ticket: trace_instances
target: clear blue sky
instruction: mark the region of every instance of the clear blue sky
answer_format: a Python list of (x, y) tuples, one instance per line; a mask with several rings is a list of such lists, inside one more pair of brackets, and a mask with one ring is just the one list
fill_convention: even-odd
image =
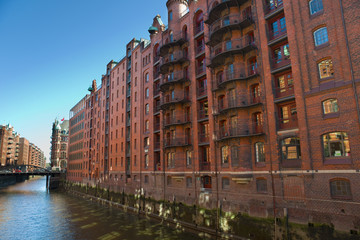
[(68, 119), (69, 111), (86, 93), (93, 79), (100, 80), (101, 75), (105, 73), (106, 64), (112, 59), (118, 61), (124, 54), (126, 45), (133, 37), (150, 39), (147, 30), (156, 14), (160, 14), (164, 22), (167, 22), (166, 0), (140, 0), (134, 1), (124, 0), (0, 0), (0, 124), (10, 123), (18, 133), (41, 148), (49, 161), (51, 127), (55, 117)]

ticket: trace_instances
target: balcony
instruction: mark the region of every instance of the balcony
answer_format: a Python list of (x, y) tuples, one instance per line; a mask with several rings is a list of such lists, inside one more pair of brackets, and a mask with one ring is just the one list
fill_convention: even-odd
[(157, 104), (154, 105), (154, 109), (152, 110), (154, 110), (154, 114), (160, 112), (161, 108), (160, 102), (157, 106)]
[(169, 67), (170, 67), (177, 64), (182, 64), (189, 61), (187, 53), (179, 51), (171, 54), (168, 54), (161, 59), (160, 64), (160, 71), (161, 73), (165, 73), (169, 71)]
[(196, 57), (197, 57), (203, 54), (204, 52), (205, 54), (205, 44), (203, 44), (196, 47)]
[(230, 9), (232, 7), (238, 7), (243, 4), (250, 0), (213, 0), (209, 5), (210, 7), (208, 17), (206, 21), (207, 24), (211, 24), (217, 20), (218, 20), (219, 16), (221, 16), (221, 12), (226, 9)]
[(153, 77), (154, 81), (156, 81), (159, 77), (160, 79), (160, 73), (161, 75), (160, 71), (160, 67), (158, 65), (155, 70), (154, 68)]
[(202, 171), (210, 171), (211, 169), (211, 162), (205, 161), (200, 161), (199, 164), (199, 170)]
[(209, 144), (210, 140), (209, 135), (209, 133), (199, 133), (199, 141), (198, 139), (199, 144)]
[(164, 144), (165, 146), (165, 148), (176, 147), (182, 147), (189, 146), (191, 145), (191, 141), (190, 138), (185, 136), (186, 137), (170, 138), (165, 138)]
[(189, 94), (187, 94), (182, 91), (177, 91), (173, 96), (169, 95), (164, 96), (161, 101), (161, 106), (160, 104), (161, 109), (165, 110), (166, 109), (172, 105), (177, 104), (182, 104), (188, 102), (190, 102), (190, 98)]
[(203, 110), (199, 110), (198, 115), (198, 121), (205, 120), (207, 120), (209, 115), (208, 113), (208, 109), (201, 109)]
[(160, 85), (156, 85), (155, 87), (154, 85), (153, 94), (155, 96), (156, 96), (160, 94)]
[(232, 56), (236, 54), (244, 54), (252, 50), (256, 49), (254, 38), (250, 36), (245, 36), (240, 39), (233, 39), (228, 41), (224, 41), (218, 44), (213, 47), (210, 55), (211, 57), (211, 63), (208, 67), (215, 67), (224, 64), (225, 59), (230, 56)]
[(163, 36), (163, 39), (167, 39), (168, 41), (169, 42), (165, 42), (160, 48), (160, 55), (163, 56), (168, 53), (169, 49), (175, 46), (180, 46), (188, 41), (186, 34), (183, 34), (182, 31), (176, 34), (170, 35), (170, 33), (168, 29), (168, 33)]
[(258, 75), (258, 69), (256, 64), (252, 64), (246, 68), (244, 65), (235, 65), (234, 67), (235, 71), (225, 71), (223, 75), (217, 79), (216, 80), (216, 76), (213, 75), (213, 81), (212, 90), (215, 91), (222, 88), (233, 81), (246, 80), (250, 78)]
[(280, 56), (282, 57), (273, 58), (271, 61), (271, 65), (272, 71), (270, 72), (274, 73), (280, 71), (281, 71), (290, 67), (291, 65), (291, 63), (290, 56)]
[(154, 151), (160, 150), (160, 141), (155, 141), (154, 144)]
[(197, 66), (196, 69), (196, 78), (198, 78), (206, 74), (206, 66), (204, 65), (200, 65), (202, 66)]
[(249, 26), (254, 23), (253, 17), (252, 14), (244, 11), (243, 13), (240, 13), (232, 15), (228, 15), (217, 20), (213, 23), (211, 24), (209, 28), (210, 34), (210, 41), (207, 43), (211, 45), (214, 43), (221, 41), (222, 37), (226, 32), (237, 29), (241, 29)]
[(163, 76), (163, 77), (160, 84), (160, 90), (164, 92), (165, 91), (170, 87), (168, 86), (170, 86), (181, 83), (189, 82), (190, 80), (186, 71), (176, 71), (169, 74)]
[(194, 26), (194, 35), (196, 38), (198, 34), (199, 36), (202, 32), (203, 34), (204, 28), (204, 24), (202, 23), (196, 26)]
[(278, 121), (278, 129), (281, 130), (285, 130), (294, 129), (298, 128), (298, 124), (297, 113), (286, 118), (279, 118)]
[(237, 125), (228, 127), (220, 127), (218, 131), (216, 133), (217, 141), (227, 140), (228, 139), (235, 138), (239, 138), (255, 136), (262, 135), (263, 133), (263, 128), (259, 126), (254, 126), (254, 128), (250, 130), (248, 125), (249, 125), (248, 121), (241, 121), (244, 123), (242, 124), (237, 123)]
[(256, 106), (262, 104), (260, 96), (247, 96), (243, 94), (238, 94), (240, 95), (233, 98), (225, 98), (221, 101), (218, 103), (218, 107), (216, 113), (217, 114), (223, 114), (230, 110), (240, 108), (247, 108)]
[(153, 59), (154, 65), (155, 65), (159, 62), (160, 58), (160, 54), (161, 53), (157, 52)]
[(154, 132), (160, 131), (160, 123), (159, 122), (155, 122), (154, 125)]
[(191, 122), (191, 117), (189, 115), (183, 114), (179, 114), (171, 117), (165, 117), (164, 120), (164, 126), (165, 128), (168, 127), (175, 125), (181, 125), (186, 124)]
[(268, 36), (269, 34), (269, 43), (267, 44), (272, 45), (280, 41), (284, 40), (287, 36), (287, 30), (286, 28), (278, 30), (277, 31), (271, 30), (270, 29)]
[(283, 0), (273, 0), (275, 1), (271, 1), (271, 3), (267, 4), (264, 9), (265, 19), (268, 19), (277, 14), (283, 10)]
[(203, 86), (205, 87), (201, 87), (197, 88), (197, 98), (206, 97), (207, 95), (207, 86)]
[(286, 86), (281, 88), (279, 87), (275, 88), (275, 94), (276, 98), (286, 98), (292, 96), (294, 96), (294, 86), (292, 85), (288, 85)]

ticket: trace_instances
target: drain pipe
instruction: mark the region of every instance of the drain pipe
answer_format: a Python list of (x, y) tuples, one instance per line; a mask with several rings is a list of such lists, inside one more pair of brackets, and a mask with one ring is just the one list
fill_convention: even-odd
[(339, 0), (340, 8), (341, 12), (342, 24), (344, 29), (344, 33), (345, 37), (346, 45), (347, 52), (349, 63), (350, 68), (352, 85), (353, 89), (356, 106), (357, 113), (358, 117), (358, 121), (360, 124), (360, 111), (358, 99), (358, 95), (356, 87), (355, 79), (354, 74), (352, 62), (350, 50), (348, 39), (347, 32), (346, 24), (344, 14), (343, 4), (342, 0)]

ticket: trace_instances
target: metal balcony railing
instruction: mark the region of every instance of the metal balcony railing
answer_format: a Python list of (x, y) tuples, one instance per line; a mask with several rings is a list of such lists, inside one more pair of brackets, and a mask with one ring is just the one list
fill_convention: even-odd
[(207, 162), (207, 161), (200, 160), (199, 165), (200, 171), (210, 171), (211, 167), (211, 162)]
[(286, 26), (285, 28), (277, 30), (278, 31), (270, 30), (269, 33), (269, 41), (273, 41), (273, 40), (281, 38), (281, 37), (286, 35), (287, 33), (287, 31)]
[(253, 96), (250, 94), (247, 96), (243, 94), (241, 95), (243, 96), (229, 97), (225, 98), (221, 100), (218, 104), (218, 112), (233, 108), (242, 108), (250, 106), (254, 104), (257, 104), (261, 102), (261, 97), (259, 96)]
[(162, 96), (161, 102), (161, 106), (168, 104), (172, 104), (184, 102), (190, 101), (190, 98), (188, 93), (184, 93), (183, 91), (176, 91), (173, 95), (169, 94), (163, 97)]
[(253, 21), (253, 17), (251, 13), (252, 12), (248, 12), (244, 11), (242, 13), (234, 14), (225, 16), (217, 20), (210, 25), (209, 30), (211, 36), (215, 31), (216, 31), (224, 27), (231, 26), (229, 25), (239, 24), (247, 20), (251, 22)]
[(184, 136), (186, 137), (169, 138), (165, 138), (165, 139), (164, 143), (165, 147), (178, 147), (191, 145), (191, 141), (190, 137)]
[(281, 98), (290, 96), (294, 95), (294, 86), (292, 85), (288, 85), (284, 87), (279, 87), (275, 88), (275, 92), (276, 98)]
[(284, 67), (290, 64), (291, 64), (290, 57), (290, 55), (286, 56), (282, 56), (274, 58), (271, 61), (272, 65), (271, 65), (273, 70)]
[(190, 122), (191, 120), (190, 116), (186, 114), (179, 114), (174, 116), (168, 117), (165, 116), (164, 121), (164, 126), (174, 125), (178, 124), (182, 124)]
[(279, 130), (283, 130), (288, 129), (298, 128), (298, 124), (297, 113), (286, 118), (278, 118), (278, 122)]
[(266, 15), (267, 15), (278, 10), (279, 9), (283, 8), (283, 0), (272, 0), (271, 2), (266, 5), (264, 10), (265, 14)]
[(226, 41), (224, 41), (216, 45), (212, 48), (211, 55), (211, 59), (212, 59), (221, 54), (226, 52), (237, 51), (244, 51), (247, 49), (251, 49), (251, 47), (255, 47), (255, 42), (253, 37), (251, 36), (245, 36), (239, 39), (234, 39)]
[(209, 133), (199, 133), (199, 143), (209, 143)]

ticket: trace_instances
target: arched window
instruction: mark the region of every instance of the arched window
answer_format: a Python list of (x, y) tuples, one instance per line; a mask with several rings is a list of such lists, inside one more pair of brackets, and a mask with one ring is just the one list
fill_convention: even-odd
[(328, 99), (322, 102), (323, 112), (325, 114), (335, 113), (339, 111), (337, 99)]
[(191, 166), (192, 164), (192, 152), (188, 150), (186, 152), (186, 164), (187, 166)]
[(332, 198), (343, 199), (351, 199), (352, 196), (351, 191), (350, 185), (350, 181), (346, 179), (331, 179), (330, 182), (330, 190), (331, 196)]
[(173, 42), (174, 40), (173, 31), (170, 31), (169, 38), (170, 36), (170, 42)]
[(328, 78), (333, 76), (334, 75), (333, 64), (332, 59), (329, 58), (329, 59), (322, 60), (322, 61), (318, 63), (318, 67), (319, 71), (320, 79)]
[(254, 105), (254, 103), (259, 103), (260, 101), (260, 89), (259, 84), (255, 84), (251, 86), (251, 101)]
[(250, 76), (256, 74), (257, 72), (257, 61), (256, 57), (252, 57), (254, 58), (250, 58), (248, 61), (248, 68), (249, 74)]
[(240, 160), (239, 156), (240, 158), (239, 151), (239, 147), (237, 146), (232, 146), (231, 149), (231, 163), (232, 167), (238, 167), (239, 165)]
[(204, 176), (201, 178), (202, 182), (202, 187), (206, 189), (211, 189), (212, 187), (211, 177), (209, 176)]
[(203, 13), (202, 11), (198, 11), (196, 15), (195, 16), (195, 30), (194, 28), (195, 33), (194, 33), (195, 35), (203, 31), (204, 30), (204, 26)]
[(222, 189), (226, 189), (225, 190), (230, 188), (230, 179), (226, 177), (223, 177), (222, 180)]
[(263, 131), (263, 117), (261, 112), (257, 112), (253, 114), (253, 118), (254, 132), (257, 133), (262, 133)]
[(228, 146), (225, 146), (221, 147), (221, 162), (223, 165), (227, 165), (229, 162), (229, 150)]
[(182, 36), (184, 40), (187, 40), (188, 36), (187, 30), (187, 26), (185, 24), (182, 30)]
[(324, 45), (322, 44), (328, 43), (329, 39), (328, 38), (327, 28), (325, 27), (321, 27), (323, 28), (320, 28), (315, 31), (314, 31), (313, 35), (314, 35), (315, 46)]
[(220, 84), (224, 81), (223, 78), (223, 71), (221, 71), (217, 73), (216, 76), (217, 83)]
[(322, 139), (323, 140), (324, 156), (325, 158), (340, 157), (350, 157), (350, 147), (348, 135), (346, 132), (333, 132), (322, 135)]
[(149, 104), (146, 104), (145, 107), (145, 113), (146, 115), (149, 114)]
[(149, 98), (149, 88), (146, 88), (145, 91), (145, 98)]
[(265, 162), (265, 154), (264, 143), (262, 142), (259, 142), (255, 143), (255, 159), (256, 163)]
[(146, 170), (147, 169), (149, 165), (149, 156), (147, 153), (145, 156), (145, 161), (144, 162)]

